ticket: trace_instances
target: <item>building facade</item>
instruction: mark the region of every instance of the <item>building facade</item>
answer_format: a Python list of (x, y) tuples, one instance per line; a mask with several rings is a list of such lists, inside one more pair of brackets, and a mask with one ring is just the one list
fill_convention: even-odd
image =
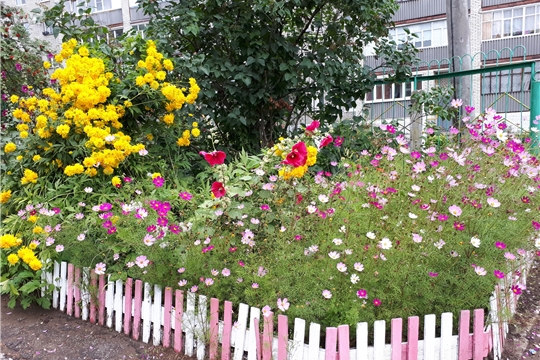
[[(529, 120), (528, 108), (530, 104), (531, 67), (518, 68), (510, 70), (497, 71), (502, 64), (535, 61), (536, 72), (540, 70), (540, 2), (536, 0), (468, 0), (471, 54), (463, 54), (462, 61), (471, 63), (473, 69), (492, 68), (492, 72), (470, 76), (471, 84), (471, 98), (463, 100), (481, 110), (487, 107), (492, 107), (503, 113), (515, 123), (527, 127)], [(391, 30), (391, 35), (398, 45), (406, 39), (405, 28), (418, 37), (413, 40), (419, 51), (420, 63), (414, 67), (414, 75), (432, 75), (449, 71), (449, 57), (446, 9), (446, 0), (401, 0), (399, 10), (393, 18), (396, 28)], [(408, 117), (407, 110), (410, 104), (410, 96), (413, 90), (413, 83), (404, 84), (385, 84), (377, 85), (372, 93), (368, 94), (363, 104), (369, 114), (369, 118), (383, 120)], [(436, 85), (444, 86), (452, 83), (452, 79), (443, 79), (439, 81), (417, 81), (417, 89), (426, 89)], [(382, 62), (370, 54), (368, 48), (366, 65), (375, 68)]]

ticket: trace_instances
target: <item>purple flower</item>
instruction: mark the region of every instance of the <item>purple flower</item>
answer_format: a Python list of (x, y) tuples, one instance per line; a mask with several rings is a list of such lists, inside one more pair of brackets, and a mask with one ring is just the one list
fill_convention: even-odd
[(15, 66), (15, 67), (17, 71), (21, 71), (22, 69), (22, 65), (20, 63), (16, 63)]
[(373, 301), (373, 305), (377, 307), (379, 307), (381, 304), (382, 303), (380, 299), (376, 298)]
[(153, 180), (152, 179), (154, 185), (157, 187), (162, 187), (164, 184), (164, 179), (160, 176), (155, 177)]
[(266, 211), (270, 210), (270, 206), (268, 204), (264, 204), (260, 206), (260, 209), (264, 211)]
[(28, 93), (28, 86), (26, 85), (22, 85), (21, 87), (21, 91), (24, 93)]
[(495, 245), (498, 249), (504, 249), (506, 248), (506, 244), (503, 242), (496, 242)]
[(438, 220), (442, 222), (446, 221), (447, 219), (448, 221), (448, 215), (444, 214), (439, 214), (438, 216)]
[(505, 275), (504, 272), (503, 272), (499, 270), (494, 270), (494, 276), (500, 279), (504, 278)]
[(187, 201), (191, 200), (193, 196), (189, 192), (185, 191), (184, 191), (179, 194), (179, 196), (180, 198), (186, 201)]
[(465, 225), (466, 224), (462, 223), (456, 221), (455, 223), (454, 221), (454, 228), (459, 231), (463, 231), (465, 229)]
[(337, 136), (334, 140), (334, 146), (339, 147), (343, 144), (344, 138), (340, 136)]
[(511, 290), (514, 294), (519, 295), (522, 293), (522, 289), (520, 285), (516, 284), (511, 287)]
[(356, 292), (358, 293), (356, 293), (359, 298), (367, 299), (368, 297), (367, 291), (365, 289), (361, 289)]
[(429, 276), (432, 277), (437, 277), (438, 275), (438, 273), (436, 272), (429, 272)]

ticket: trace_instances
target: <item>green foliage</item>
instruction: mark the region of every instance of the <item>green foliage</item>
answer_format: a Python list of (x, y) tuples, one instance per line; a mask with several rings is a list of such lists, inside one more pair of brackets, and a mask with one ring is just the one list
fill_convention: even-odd
[[(179, 3), (161, 3), (153, 1), (140, 1), (140, 6), (151, 19), (147, 32), (150, 37), (160, 40), (170, 53), (178, 53), (183, 75), (196, 77), (202, 87), (201, 99), (205, 106), (200, 110), (215, 122), (218, 138), (231, 149), (256, 151), (261, 147), (270, 146), (303, 116), (308, 115), (331, 124), (341, 115), (342, 108), (356, 107), (355, 102), (372, 89), (375, 73), (362, 65), (364, 46), (375, 40), (382, 56), (388, 58), (387, 65), (394, 68), (396, 78), (402, 78), (410, 72), (408, 67), (415, 59), (415, 50), (408, 45), (398, 52), (395, 45), (380, 39), (387, 36), (388, 28), (392, 27), (391, 18), (397, 7), (393, 0), (363, 1), (274, 1), (227, 2), (216, 0), (202, 2), (192, 0)], [(311, 109), (316, 102), (318, 110)]]

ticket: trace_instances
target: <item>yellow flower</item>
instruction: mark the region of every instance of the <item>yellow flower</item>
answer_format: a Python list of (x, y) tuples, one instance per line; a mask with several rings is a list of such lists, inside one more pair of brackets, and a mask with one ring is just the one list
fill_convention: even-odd
[(21, 184), (24, 185), (28, 183), (36, 183), (38, 178), (38, 174), (33, 171), (29, 169), (25, 169), (24, 172), (24, 176), (21, 180)]
[(11, 95), (10, 99), (12, 103), (14, 103), (18, 102), (19, 98), (19, 96), (15, 95)]
[(198, 127), (198, 123), (197, 122), (193, 122), (192, 125), (193, 128), (197, 128)]
[(20, 137), (24, 139), (25, 138), (27, 138), (29, 134), (28, 133), (27, 131), (21, 131), (20, 133)]
[(31, 243), (30, 243), (28, 247), (32, 250), (35, 250), (37, 247), (37, 243), (33, 242)]
[(28, 217), (28, 221), (34, 223), (36, 223), (38, 219), (39, 218), (35, 215), (32, 215)]
[(9, 234), (5, 234), (0, 237), (0, 248), (5, 249), (7, 249), (21, 244), (22, 243), (22, 239), (16, 237), (16, 236)]
[(14, 265), (18, 263), (19, 261), (19, 257), (15, 254), (10, 254), (7, 258), (8, 262), (12, 265)]
[(33, 228), (32, 232), (35, 234), (39, 234), (43, 232), (43, 228), (39, 226), (37, 226)]
[(155, 173), (153, 173), (151, 177), (153, 178), (151, 179), (155, 179), (157, 177), (162, 177), (161, 173), (157, 172)]
[(103, 173), (106, 175), (110, 175), (113, 174), (114, 170), (111, 166), (107, 166), (103, 169)]
[(80, 174), (84, 172), (84, 168), (83, 165), (76, 163), (78, 164), (70, 165), (66, 166), (66, 167), (64, 170), (64, 174), (68, 176), (71, 176)]
[(166, 114), (163, 118), (163, 122), (168, 125), (172, 125), (174, 122), (174, 114)]
[(150, 83), (150, 87), (155, 90), (157, 90), (159, 87), (159, 83), (157, 81), (153, 81)]
[(36, 258), (35, 258), (31, 260), (28, 265), (29, 265), (32, 270), (36, 271), (41, 269), (42, 268), (42, 264), (40, 260)]
[(56, 131), (58, 134), (62, 136), (62, 138), (67, 138), (70, 130), (70, 128), (68, 125), (62, 124), (64, 125), (59, 125), (56, 129)]
[(141, 86), (145, 85), (145, 81), (143, 77), (141, 76), (137, 76), (135, 81), (137, 86), (141, 87)]
[(308, 146), (307, 148), (308, 156), (306, 163), (307, 166), (312, 166), (316, 163), (317, 159), (317, 150), (316, 148), (312, 146)]
[(116, 187), (120, 187), (122, 182), (120, 178), (118, 176), (114, 176), (111, 180), (112, 185)]
[(45, 69), (49, 69), (51, 67), (51, 63), (47, 61), (46, 60), (43, 64), (43, 65)]
[(195, 137), (199, 137), (200, 135), (200, 130), (198, 128), (194, 128), (191, 130), (191, 134)]
[(182, 135), (183, 138), (188, 139), (190, 138), (191, 134), (189, 130), (185, 130)]
[(6, 144), (4, 148), (4, 152), (7, 153), (14, 152), (17, 148), (15, 144), (11, 142), (10, 142)]
[(168, 71), (172, 71), (174, 68), (172, 61), (168, 59), (165, 59), (163, 62), (163, 67)]
[(178, 146), (185, 147), (190, 145), (190, 141), (189, 138), (180, 137), (182, 138), (178, 138), (177, 142)]
[(86, 57), (89, 56), (89, 52), (87, 48), (85, 46), (81, 46), (78, 51), (79, 55), (84, 56), (82, 57)]
[(165, 80), (166, 74), (164, 71), (158, 71), (156, 75), (156, 79), (161, 81)]
[(150, 133), (146, 135), (147, 140), (152, 141), (154, 139), (153, 134), (150, 134)]
[(40, 160), (41, 158), (41, 156), (39, 155), (34, 155), (33, 157), (33, 161), (36, 162)]
[(11, 190), (7, 190), (7, 191), (0, 192), (0, 203), (2, 204), (7, 203), (10, 199), (12, 195)]
[(131, 101), (127, 100), (125, 101), (124, 102), (124, 106), (127, 108), (131, 107), (133, 105)]
[(88, 168), (85, 172), (88, 176), (93, 177), (97, 175), (97, 169), (93, 168)]

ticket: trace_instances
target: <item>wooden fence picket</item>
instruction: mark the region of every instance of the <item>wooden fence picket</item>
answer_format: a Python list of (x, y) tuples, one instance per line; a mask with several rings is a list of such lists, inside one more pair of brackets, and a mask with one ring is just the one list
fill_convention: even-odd
[(471, 315), (469, 309), (460, 312), (457, 336), (452, 334), (453, 318), (452, 313), (442, 313), (440, 320), (440, 337), (436, 338), (437, 316), (430, 314), (424, 317), (423, 340), (419, 341), (420, 321), (417, 315), (407, 318), (407, 340), (403, 343), (403, 329), (404, 319), (396, 318), (391, 321), (390, 344), (386, 344), (386, 322), (382, 320), (375, 321), (373, 327), (373, 346), (368, 346), (369, 332), (368, 323), (358, 323), (355, 330), (356, 348), (350, 349), (349, 325), (326, 328), (324, 349), (320, 347), (321, 325), (314, 323), (309, 324), (308, 344), (303, 343), (306, 333), (306, 321), (295, 317), (292, 339), (289, 339), (288, 318), (284, 314), (277, 315), (277, 335), (274, 331), (275, 314), (271, 313), (261, 319), (261, 309), (239, 303), (237, 318), (233, 325), (233, 303), (224, 301), (222, 320), (219, 300), (188, 292), (184, 311), (184, 292), (167, 287), (163, 290), (158, 286), (129, 278), (125, 281), (107, 281), (105, 275), (96, 275), (94, 269), (81, 269), (65, 262), (53, 264), (52, 272), (45, 272), (42, 278), (49, 279), (56, 285), (52, 298), (52, 306), (69, 314), (110, 328), (114, 325), (116, 331), (139, 340), (142, 331), (142, 341), (149, 342), (151, 334), (153, 344), (173, 347), (176, 352), (183, 352), (189, 356), (197, 355), (197, 359), (226, 360), (268, 360), (272, 359), (311, 360), (333, 359), (346, 360), (482, 360), (492, 351), (495, 360), (500, 358), (508, 329), (508, 318), (501, 316), (502, 311), (514, 312), (518, 298), (510, 289), (515, 284), (525, 285), (528, 267), (521, 267), (521, 276), (505, 276), (495, 288), (491, 297), (488, 323), (485, 325), (483, 308), (474, 310), (471, 327)]

